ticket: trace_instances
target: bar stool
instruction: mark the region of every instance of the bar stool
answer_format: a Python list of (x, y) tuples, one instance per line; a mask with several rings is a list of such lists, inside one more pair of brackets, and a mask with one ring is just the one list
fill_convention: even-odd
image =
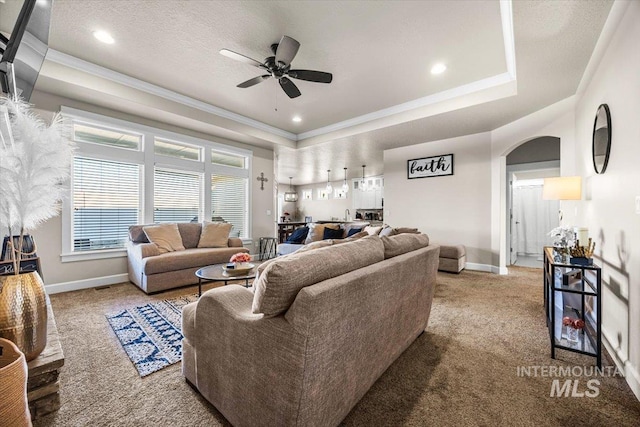
[(277, 238), (273, 237), (259, 237), (259, 257), (261, 261), (267, 259), (276, 257), (277, 242)]

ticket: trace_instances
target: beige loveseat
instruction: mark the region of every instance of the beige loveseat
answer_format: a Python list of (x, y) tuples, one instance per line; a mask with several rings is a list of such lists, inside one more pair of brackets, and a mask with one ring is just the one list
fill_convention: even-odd
[(283, 256), (269, 262), (254, 283), (255, 291), (234, 285), (208, 290), (199, 300), (184, 307), (182, 323), (184, 335), (182, 369), (187, 380), (235, 426), (337, 426), (388, 367), (426, 328), (430, 312), (438, 265), (439, 245), (428, 245), (428, 236), (403, 234), (390, 237), (369, 236), (358, 240)]
[(143, 230), (144, 225), (137, 225), (129, 227), (129, 240), (127, 244), (129, 280), (138, 286), (147, 294), (198, 283), (198, 279), (195, 275), (195, 271), (202, 267), (214, 264), (227, 263), (233, 254), (241, 252), (249, 253), (249, 250), (243, 247), (242, 239), (236, 238), (228, 238), (228, 247), (216, 248), (197, 248), (203, 226), (199, 223), (177, 223), (178, 228), (185, 250), (164, 253), (160, 253), (156, 244), (150, 243)]

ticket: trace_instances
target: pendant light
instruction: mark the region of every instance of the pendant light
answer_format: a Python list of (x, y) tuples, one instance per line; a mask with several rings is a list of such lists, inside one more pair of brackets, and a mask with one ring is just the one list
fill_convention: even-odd
[(360, 182), (360, 189), (361, 191), (365, 191), (367, 190), (367, 186), (365, 178), (365, 171), (366, 165), (362, 165), (363, 170), (362, 174), (362, 178)]
[(297, 192), (292, 191), (292, 185), (291, 183), (292, 177), (289, 177), (290, 182), (289, 187), (289, 191), (285, 192), (284, 197), (284, 201), (287, 202), (297, 202), (298, 198), (298, 196)]
[(327, 193), (331, 193), (333, 189), (333, 188), (330, 182), (329, 178), (330, 170), (327, 170), (327, 182), (326, 189)]
[(349, 190), (349, 186), (347, 180), (347, 169), (345, 166), (344, 171), (344, 179), (342, 187), (342, 191), (346, 194)]

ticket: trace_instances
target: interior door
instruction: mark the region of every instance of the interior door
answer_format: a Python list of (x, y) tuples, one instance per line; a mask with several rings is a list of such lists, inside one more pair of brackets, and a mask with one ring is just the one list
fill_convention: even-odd
[(513, 266), (517, 261), (517, 257), (518, 227), (518, 223), (519, 224), (517, 220), (518, 216), (514, 206), (513, 199), (513, 181), (514, 180), (510, 179), (509, 191), (510, 209), (510, 237), (511, 235), (510, 244), (510, 262)]

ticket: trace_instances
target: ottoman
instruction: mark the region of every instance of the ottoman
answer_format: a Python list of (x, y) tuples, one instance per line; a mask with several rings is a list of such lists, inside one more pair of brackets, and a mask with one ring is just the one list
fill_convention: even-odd
[(438, 270), (453, 273), (459, 273), (466, 267), (466, 250), (464, 245), (457, 245), (453, 246), (441, 245), (440, 250)]

